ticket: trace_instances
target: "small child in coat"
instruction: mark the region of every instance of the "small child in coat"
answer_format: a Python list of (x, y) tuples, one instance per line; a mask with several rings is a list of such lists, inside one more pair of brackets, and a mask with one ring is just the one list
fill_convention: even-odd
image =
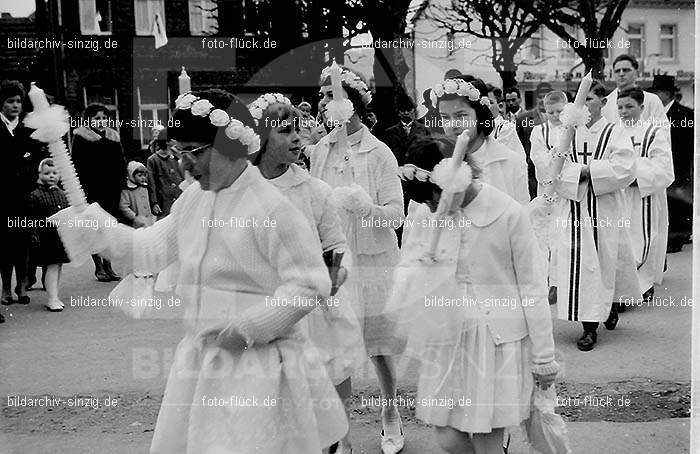
[(149, 195), (153, 213), (158, 216), (159, 219), (168, 215), (172, 205), (182, 192), (179, 186), (183, 179), (182, 171), (178, 162), (178, 158), (174, 156), (167, 144), (166, 140), (159, 139), (153, 141), (154, 153), (148, 157), (146, 165), (147, 165), (149, 178)]
[(39, 173), (38, 186), (29, 196), (28, 204), (29, 214), (33, 222), (31, 234), (31, 263), (42, 267), (45, 287), (48, 295), (47, 310), (54, 312), (61, 312), (65, 306), (58, 297), (58, 293), (62, 264), (70, 261), (55, 226), (47, 222), (47, 218), (69, 205), (67, 198), (63, 190), (58, 187), (59, 175), (52, 159), (46, 158), (41, 161), (38, 169)]
[(122, 190), (119, 207), (121, 212), (130, 223), (132, 227), (137, 228), (149, 226), (155, 222), (155, 217), (151, 210), (151, 207), (147, 185), (148, 177), (146, 167), (142, 164), (136, 161), (130, 161), (127, 167), (127, 188)]

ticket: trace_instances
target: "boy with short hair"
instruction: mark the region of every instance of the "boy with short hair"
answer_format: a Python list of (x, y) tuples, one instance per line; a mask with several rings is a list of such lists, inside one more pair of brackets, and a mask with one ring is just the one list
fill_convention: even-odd
[(628, 243), (618, 222), (624, 214), (625, 204), (623, 189), (633, 182), (636, 160), (630, 143), (622, 140), (622, 128), (607, 121), (600, 112), (605, 104), (606, 89), (600, 82), (595, 82), (586, 97), (586, 105), (591, 115), (588, 123), (576, 129), (570, 153), (559, 176), (554, 179), (555, 191), (564, 200), (557, 215), (555, 231), (557, 270), (557, 305), (559, 318), (582, 323), (585, 331), (577, 343), (579, 350), (586, 351), (593, 349), (597, 341), (597, 327), (602, 320), (608, 330), (614, 329), (617, 322), (617, 307), (612, 303), (619, 290), (617, 284), (619, 270), (628, 270), (634, 264), (621, 259), (621, 253)]
[(542, 182), (550, 178), (550, 172), (549, 168), (553, 151), (557, 145), (561, 132), (561, 123), (559, 116), (567, 102), (567, 98), (564, 92), (560, 91), (551, 91), (545, 95), (544, 102), (546, 121), (533, 127), (530, 137), (531, 148), (530, 155), (535, 167), (535, 174), (538, 182), (537, 195), (541, 195), (545, 189)]
[(654, 296), (654, 284), (662, 284), (668, 231), (668, 212), (666, 189), (674, 180), (673, 160), (667, 131), (661, 126), (650, 120), (641, 120), (644, 107), (644, 92), (636, 86), (618, 92), (617, 105), (621, 125), (627, 135), (628, 144), (634, 148), (636, 160), (635, 179), (625, 192), (630, 218), (630, 229), (640, 288), (644, 293), (644, 299), (648, 301)]

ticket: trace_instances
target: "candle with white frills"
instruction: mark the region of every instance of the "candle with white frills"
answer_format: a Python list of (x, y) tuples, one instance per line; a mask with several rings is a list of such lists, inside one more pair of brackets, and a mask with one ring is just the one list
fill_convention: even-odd
[(26, 126), (36, 130), (30, 135), (34, 139), (48, 144), (48, 148), (61, 179), (71, 205), (82, 210), (86, 205), (85, 196), (65, 144), (62, 138), (69, 130), (68, 120), (69, 116), (62, 106), (50, 105), (43, 90), (32, 82), (28, 96), (33, 106), (34, 111), (28, 114), (24, 122)]
[(50, 105), (43, 90), (33, 82), (28, 95), (34, 110), (26, 116), (24, 122), (27, 127), (36, 130), (30, 135), (33, 139), (48, 144), (48, 148), (57, 170), (61, 178), (70, 206), (52, 215), (49, 220), (52, 224), (56, 225), (71, 262), (76, 265), (80, 265), (91, 252), (91, 245), (86, 241), (80, 228), (75, 227), (77, 223), (75, 221), (87, 206), (86, 198), (66, 146), (62, 138), (69, 130), (69, 115), (63, 107), (58, 105)]
[(569, 155), (569, 149), (577, 128), (586, 125), (590, 119), (590, 113), (585, 105), (585, 101), (593, 82), (591, 72), (588, 72), (581, 80), (574, 102), (566, 104), (560, 115), (560, 120), (562, 124), (562, 132), (551, 159), (549, 177), (543, 182), (544, 190), (542, 194), (531, 201), (528, 207), (530, 219), (541, 247), (543, 250), (547, 250), (549, 224), (555, 203), (558, 199), (555, 192), (556, 181), (562, 170), (564, 163)]

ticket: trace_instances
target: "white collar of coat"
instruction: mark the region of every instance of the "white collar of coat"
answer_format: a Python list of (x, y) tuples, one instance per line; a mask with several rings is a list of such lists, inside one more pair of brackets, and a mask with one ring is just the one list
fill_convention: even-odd
[(303, 183), (311, 178), (310, 174), (305, 170), (295, 164), (291, 164), (285, 172), (279, 176), (271, 179), (269, 181), (278, 187), (289, 188), (296, 186)]
[(507, 160), (511, 151), (499, 142), (491, 137), (490, 136), (485, 138), (484, 142), (482, 144), (473, 154), (479, 163), (483, 165), (502, 160)]
[(602, 116), (599, 120), (594, 123), (591, 127), (586, 127), (587, 130), (593, 133), (597, 133), (599, 131), (609, 122), (605, 117), (606, 116)]
[[(361, 125), (362, 131), (362, 137), (360, 141), (359, 147), (356, 153), (365, 153), (377, 148), (380, 142), (369, 130), (364, 124)], [(329, 138), (329, 143), (333, 143), (337, 142), (338, 138), (339, 129), (336, 129), (330, 133)]]
[(4, 114), (0, 112), (0, 117), (2, 121), (6, 126), (11, 135), (14, 135), (14, 131), (17, 127), (19, 123), (19, 116), (15, 117), (13, 120), (9, 120)]
[(482, 187), (481, 190), (477, 195), (467, 206), (462, 208), (461, 212), (464, 217), (471, 221), (471, 224), (478, 227), (486, 227), (498, 219), (503, 213), (510, 202), (509, 197), (489, 184), (481, 182)]
[(216, 192), (203, 190), (199, 184), (196, 185), (203, 191), (212, 193), (210, 194), (225, 194), (234, 193), (237, 191), (246, 189), (253, 186), (255, 178), (265, 181), (267, 181), (258, 170), (258, 168), (248, 161), (246, 167), (236, 180), (232, 184), (227, 187), (223, 188)]

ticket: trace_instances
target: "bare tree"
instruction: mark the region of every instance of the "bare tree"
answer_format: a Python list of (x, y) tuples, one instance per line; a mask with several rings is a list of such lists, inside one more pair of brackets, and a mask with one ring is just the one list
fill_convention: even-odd
[[(555, 0), (551, 2), (540, 1), (535, 3), (532, 14), (543, 24), (571, 47), (582, 60), (587, 71), (592, 69), (594, 77), (604, 80), (604, 50), (608, 41), (612, 39), (615, 32), (619, 27), (622, 15), (630, 0), (585, 0), (563, 1)], [(583, 33), (583, 37), (577, 36), (580, 29)]]
[(491, 61), (493, 66), (502, 78), (504, 89), (517, 84), (515, 77), (518, 65), (516, 58), (518, 52), (525, 44), (540, 28), (541, 20), (532, 14), (535, 9), (536, 0), (457, 0), (445, 5), (437, 4), (428, 6), (425, 12), (427, 18), (450, 34), (465, 33), (491, 42)]
[[(374, 40), (391, 41), (407, 38), (406, 27), (406, 20), (411, 0), (346, 0), (345, 27), (350, 32), (348, 40), (354, 35), (369, 32)], [(395, 107), (397, 99), (408, 95), (403, 83), (409, 68), (406, 62), (401, 48), (375, 48), (373, 69), (376, 89), (374, 99), (379, 116), (386, 125), (397, 121), (397, 113)]]

